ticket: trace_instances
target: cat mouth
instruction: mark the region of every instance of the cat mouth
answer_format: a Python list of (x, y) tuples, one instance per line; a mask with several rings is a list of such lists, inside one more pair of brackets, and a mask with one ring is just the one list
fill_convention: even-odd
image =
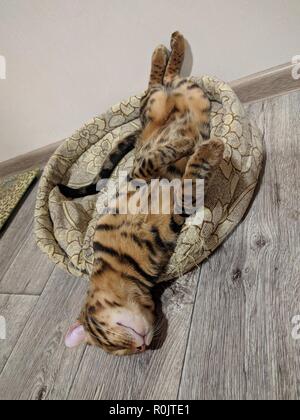
[(144, 351), (150, 346), (152, 339), (152, 335), (151, 331), (143, 331), (139, 332), (132, 327), (126, 325), (119, 322), (116, 324), (121, 327), (131, 331), (131, 334), (135, 340), (137, 345), (136, 348), (136, 353), (139, 353)]

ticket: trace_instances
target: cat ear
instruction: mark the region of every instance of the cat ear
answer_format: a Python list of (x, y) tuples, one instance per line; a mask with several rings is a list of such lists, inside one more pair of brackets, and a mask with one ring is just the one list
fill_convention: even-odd
[(69, 330), (67, 334), (65, 339), (65, 343), (66, 347), (71, 348), (72, 348), (76, 347), (85, 342), (86, 342), (87, 336), (87, 335), (84, 329), (83, 325), (78, 322), (72, 326)]

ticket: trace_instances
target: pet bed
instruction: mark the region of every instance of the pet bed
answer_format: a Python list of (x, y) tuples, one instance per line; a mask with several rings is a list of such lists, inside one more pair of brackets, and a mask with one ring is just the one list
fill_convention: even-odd
[[(102, 115), (93, 119), (60, 146), (47, 165), (42, 176), (37, 199), (35, 215), (35, 232), (38, 246), (57, 264), (75, 276), (87, 275), (91, 273), (93, 261), (93, 236), (98, 215), (96, 207), (97, 200), (101, 199), (101, 195), (72, 200), (65, 198), (56, 186), (61, 183), (77, 188), (90, 184), (98, 173), (105, 158), (119, 139), (140, 128), (139, 109), (141, 96), (133, 96), (113, 107)], [(211, 77), (205, 76), (201, 78), (192, 78), (207, 94), (212, 101), (211, 124), (211, 135), (223, 139), (226, 147), (223, 161), (209, 190), (205, 204), (204, 221), (200, 226), (185, 226), (179, 239), (177, 247), (163, 280), (175, 278), (188, 272), (208, 258), (240, 222), (250, 204), (258, 181), (263, 159), (262, 137), (255, 124), (249, 121), (244, 109), (236, 95), (228, 85)], [(112, 179), (116, 179), (118, 172), (131, 169), (133, 162), (133, 153), (125, 157), (116, 170)]]

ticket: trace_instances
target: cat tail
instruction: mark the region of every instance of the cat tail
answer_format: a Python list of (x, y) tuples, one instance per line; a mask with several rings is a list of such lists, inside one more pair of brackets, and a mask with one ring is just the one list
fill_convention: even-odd
[(110, 178), (115, 169), (124, 157), (135, 148), (140, 131), (139, 130), (125, 137), (124, 139), (120, 140), (116, 146), (106, 158), (100, 172), (97, 176), (92, 184), (83, 187), (78, 189), (74, 189), (62, 184), (58, 185), (60, 191), (65, 197), (75, 199), (98, 194), (99, 190), (97, 187), (100, 179), (104, 181), (103, 186), (104, 186), (106, 180)]

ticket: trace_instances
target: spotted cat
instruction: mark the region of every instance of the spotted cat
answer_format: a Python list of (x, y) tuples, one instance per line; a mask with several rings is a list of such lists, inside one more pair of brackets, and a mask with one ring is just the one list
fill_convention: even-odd
[[(73, 347), (83, 342), (97, 346), (114, 355), (127, 355), (144, 352), (151, 343), (156, 330), (155, 304), (152, 295), (152, 289), (159, 281), (167, 266), (174, 251), (178, 237), (188, 217), (188, 212), (164, 214), (121, 214), (117, 211), (115, 215), (109, 213), (99, 217), (94, 238), (94, 262), (87, 299), (78, 321), (67, 334), (66, 343), (67, 347)], [(210, 139), (209, 119), (211, 104), (204, 92), (196, 84), (179, 76), (184, 57), (185, 43), (183, 36), (177, 32), (172, 35), (171, 44), (171, 53), (163, 46), (158, 46), (153, 55), (149, 87), (141, 102), (141, 117), (142, 127), (140, 131), (129, 136), (120, 142), (106, 160), (99, 176), (100, 180), (109, 178), (116, 166), (130, 150), (135, 150), (135, 159), (133, 169), (128, 180), (137, 179), (148, 181), (152, 179), (169, 179), (191, 180), (204, 179), (206, 188), (210, 178), (220, 164), (224, 153), (224, 143), (218, 139)], [(93, 185), (80, 190), (73, 190), (65, 186), (60, 186), (62, 193), (71, 198), (76, 198), (96, 193), (98, 178)], [(174, 205), (178, 197), (174, 193), (171, 198)], [(191, 201), (193, 203), (195, 190), (193, 187)], [(132, 192), (128, 192), (126, 199), (130, 199)]]

